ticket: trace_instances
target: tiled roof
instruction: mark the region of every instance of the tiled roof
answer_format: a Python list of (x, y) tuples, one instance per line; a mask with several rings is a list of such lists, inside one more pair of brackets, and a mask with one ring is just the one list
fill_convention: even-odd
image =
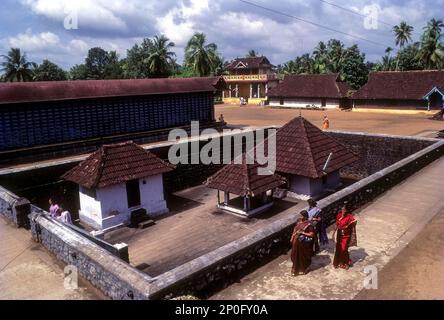
[(292, 120), (276, 132), (276, 149), (277, 155), (276, 162), (277, 172), (298, 175), (313, 178), (319, 178), (323, 176), (323, 168), (327, 160), (330, 153), (333, 153), (325, 173), (330, 173), (335, 171), (358, 160), (357, 155), (350, 151), (342, 144), (334, 138), (328, 135), (302, 117), (297, 117)]
[(248, 195), (253, 196), (257, 195), (280, 186), (286, 183), (286, 180), (282, 177), (271, 172), (267, 175), (259, 175), (258, 172), (259, 164), (247, 164), (245, 155), (243, 155), (242, 164), (236, 164), (232, 163), (227, 165), (210, 177), (209, 177), (205, 183), (208, 187), (235, 194), (240, 196), (244, 196)]
[(420, 100), (435, 87), (441, 88), (444, 87), (444, 71), (417, 71), (395, 72), (371, 72), (368, 79), (368, 82), (353, 95), (352, 99), (363, 99), (367, 100), (378, 99), (417, 100)]
[(224, 88), (225, 83), (222, 77), (203, 77), (199, 78), (173, 78), (151, 79), (113, 80), (87, 80), (65, 81), (33, 82), (11, 83), (0, 83), (0, 104), (26, 102), (66, 100), (92, 98), (128, 96), (153, 95), (158, 94), (171, 94), (197, 92), (210, 92)]
[(341, 98), (346, 97), (348, 92), (351, 88), (348, 84), (339, 80), (338, 74), (325, 74), (321, 75), (287, 75), (279, 85), (269, 90), (268, 95), (270, 97), (304, 98)]
[(256, 69), (262, 67), (274, 67), (274, 66), (270, 64), (269, 60), (265, 57), (264, 56), (260, 57), (242, 58), (237, 58), (231, 61), (227, 68), (229, 70), (234, 70), (238, 68), (236, 68), (239, 64), (243, 67), (239, 67), (239, 69)]
[(91, 155), (85, 160), (62, 176), (66, 180), (74, 182), (86, 188), (100, 188), (121, 183), (135, 179), (144, 178), (173, 170), (174, 166), (160, 159), (155, 155), (132, 142), (126, 142), (115, 144), (102, 146), (100, 149)]

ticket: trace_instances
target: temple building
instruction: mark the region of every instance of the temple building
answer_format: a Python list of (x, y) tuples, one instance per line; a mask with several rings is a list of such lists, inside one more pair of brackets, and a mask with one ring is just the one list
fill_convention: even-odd
[(288, 195), (300, 199), (316, 198), (323, 195), (328, 191), (335, 190), (341, 186), (340, 169), (357, 161), (358, 157), (338, 141), (312, 124), (302, 117), (296, 117), (277, 131), (276, 136), (276, 172), (287, 179), (287, 185)]
[(268, 92), (269, 105), (273, 107), (304, 108), (347, 108), (349, 104), (348, 96), (351, 88), (347, 83), (341, 80), (339, 74), (324, 74), (320, 75), (287, 75), (280, 84)]
[[(225, 166), (212, 176), (208, 178), (205, 184), (210, 188), (218, 190), (217, 194), (218, 202), (217, 207), (226, 211), (242, 217), (251, 217), (267, 210), (273, 206), (273, 190), (278, 187), (286, 183), (285, 179), (278, 175), (271, 172), (268, 174), (258, 174), (259, 164), (247, 164), (246, 157), (247, 156), (243, 155), (241, 164), (232, 163)], [(220, 191), (224, 192), (222, 200)], [(230, 195), (236, 195), (232, 199)]]
[(360, 109), (360, 108), (371, 109), (399, 109), (440, 110), (444, 110), (444, 71), (432, 70), (424, 71), (407, 71), (385, 72), (371, 72), (367, 83), (352, 96), (353, 104), (353, 108)]
[(239, 104), (242, 97), (248, 101), (248, 104), (255, 105), (263, 104), (267, 99), (268, 90), (277, 85), (278, 83), (278, 78), (275, 68), (266, 57), (262, 56), (263, 57), (237, 58), (232, 61), (227, 68), (228, 72), (228, 75), (223, 76), (228, 87), (223, 92), (223, 99), (224, 103), (228, 103)]
[(134, 215), (140, 215), (141, 212), (148, 217), (154, 217), (168, 212), (167, 206), (164, 195), (163, 180), (163, 174), (174, 169), (172, 165), (160, 159), (153, 154), (132, 142), (126, 142), (103, 146), (78, 165), (63, 175), (63, 179), (79, 184), (80, 211), (79, 216), (82, 222), (98, 230), (111, 230), (121, 226), (130, 224)]
[(224, 88), (225, 83), (222, 77), (205, 77), (201, 78), (188, 78), (113, 80), (89, 80), (15, 83), (0, 83), (0, 152), (9, 152), (8, 156), (13, 157), (16, 150), (20, 150), (41, 148), (57, 144), (57, 149), (51, 151), (59, 151), (62, 146), (99, 138), (108, 143), (112, 143), (138, 139), (144, 134), (154, 132), (168, 132), (171, 128), (190, 126), (190, 121), (199, 121), (202, 128), (206, 125), (210, 127), (215, 123), (214, 106), (214, 96)]

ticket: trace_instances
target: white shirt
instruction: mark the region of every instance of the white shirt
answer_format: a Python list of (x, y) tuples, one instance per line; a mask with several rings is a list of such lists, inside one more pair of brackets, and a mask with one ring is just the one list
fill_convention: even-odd
[(63, 211), (59, 217), (58, 218), (60, 221), (66, 224), (72, 224), (72, 221), (71, 216), (69, 211)]
[(318, 207), (314, 207), (310, 209), (309, 209), (308, 213), (309, 217), (309, 220), (311, 220), (321, 211)]

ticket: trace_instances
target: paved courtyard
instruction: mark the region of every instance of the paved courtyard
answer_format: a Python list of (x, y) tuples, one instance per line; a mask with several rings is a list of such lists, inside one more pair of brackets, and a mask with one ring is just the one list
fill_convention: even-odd
[(412, 136), (417, 135), (428, 137), (436, 137), (436, 131), (444, 129), (444, 122), (427, 119), (432, 116), (436, 112), (417, 112), (413, 114), (408, 114), (401, 112), (393, 111), (377, 112), (355, 112), (335, 110), (322, 111), (287, 109), (275, 109), (256, 106), (248, 106), (240, 107), (236, 105), (217, 105), (215, 109), (215, 114), (218, 118), (222, 113), (226, 122), (230, 125), (241, 126), (257, 126), (282, 125), (300, 114), (308, 120), (319, 127), (322, 127), (322, 122), (324, 114), (328, 115), (330, 122), (330, 129), (334, 130), (355, 131), (362, 132)]
[(277, 220), (294, 214), (306, 207), (306, 202), (291, 199), (277, 200), (273, 208), (269, 211), (250, 219), (235, 216), (216, 208), (217, 191), (202, 186), (198, 186), (174, 194), (168, 201), (171, 212), (168, 216), (157, 219), (154, 225), (145, 229), (129, 228), (124, 228), (108, 234), (105, 239), (111, 243), (124, 242), (129, 245), (130, 264), (152, 276), (156, 276), (160, 274), (242, 237), (249, 233)]
[[(307, 276), (294, 277), (290, 275), (291, 264), (289, 255), (284, 255), (246, 276), (239, 282), (214, 295), (212, 299), (352, 299), (356, 297), (364, 299), (393, 298), (438, 298), (443, 296), (442, 289), (443, 279), (442, 270), (444, 254), (442, 248), (442, 216), (437, 214), (443, 211), (444, 205), (442, 172), (444, 168), (444, 158), (441, 158), (392, 189), (372, 203), (356, 213), (358, 218), (357, 230), (359, 247), (351, 249), (351, 256), (355, 264), (350, 270), (334, 269), (332, 263), (334, 244), (332, 243), (313, 259), (311, 271)], [(381, 284), (381, 291), (377, 290), (362, 293), (365, 276), (364, 267), (375, 265), (380, 272), (378, 279)], [(427, 227), (417, 240), (413, 241), (425, 226)], [(436, 215), (436, 219), (430, 226), (426, 225)]]

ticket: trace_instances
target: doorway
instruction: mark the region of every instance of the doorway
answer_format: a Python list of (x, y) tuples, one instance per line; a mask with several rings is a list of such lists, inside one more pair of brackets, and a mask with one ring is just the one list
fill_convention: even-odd
[(141, 202), (140, 191), (139, 180), (132, 180), (127, 182), (126, 183), (126, 188), (128, 204), (128, 208), (131, 208), (135, 207), (140, 206)]

